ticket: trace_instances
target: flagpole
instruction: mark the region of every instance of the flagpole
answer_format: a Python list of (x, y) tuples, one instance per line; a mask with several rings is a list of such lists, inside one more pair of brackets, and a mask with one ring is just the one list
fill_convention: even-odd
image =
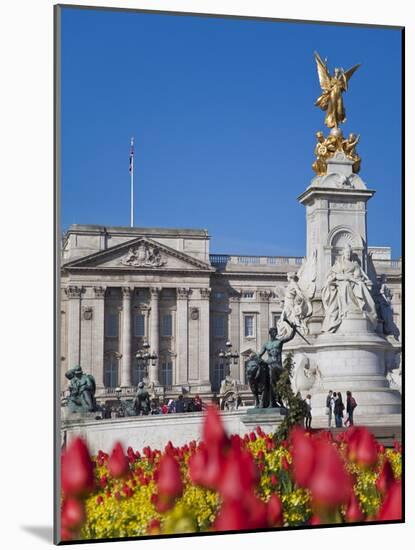
[(134, 225), (134, 148), (134, 137), (131, 137), (131, 143), (130, 141), (131, 146), (130, 157), (130, 203), (131, 201), (130, 208), (130, 226), (133, 227)]

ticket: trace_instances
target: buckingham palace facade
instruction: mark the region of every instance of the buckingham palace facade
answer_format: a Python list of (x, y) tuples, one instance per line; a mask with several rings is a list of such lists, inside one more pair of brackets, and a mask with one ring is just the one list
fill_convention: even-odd
[[(85, 372), (93, 374), (97, 387), (97, 397), (111, 395), (118, 386), (124, 392), (134, 391), (139, 381), (146, 377), (166, 394), (176, 395), (183, 390), (208, 396), (218, 391), (225, 374), (229, 374), (242, 385), (246, 384), (245, 365), (250, 353), (258, 350), (267, 339), (269, 326), (275, 326), (281, 314), (288, 273), (297, 272), (304, 259), (299, 257), (254, 256), (210, 254), (210, 236), (206, 230), (182, 229), (111, 227), (92, 225), (72, 225), (65, 234), (62, 245), (60, 318), (60, 361), (62, 390), (66, 386), (64, 373), (79, 363)], [(391, 291), (394, 321), (397, 327), (401, 327), (401, 260), (392, 260), (389, 247), (373, 247), (370, 251), (378, 275), (385, 275)], [(219, 354), (231, 342), (236, 356), (226, 365)], [(146, 366), (135, 356), (146, 344), (153, 358)]]

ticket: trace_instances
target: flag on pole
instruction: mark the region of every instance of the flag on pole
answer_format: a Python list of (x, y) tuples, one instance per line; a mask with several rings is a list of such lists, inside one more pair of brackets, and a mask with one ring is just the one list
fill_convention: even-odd
[(133, 169), (134, 151), (134, 139), (132, 136), (130, 144), (131, 146), (130, 150), (129, 163), (129, 172), (131, 173)]
[(130, 226), (133, 227), (134, 225), (134, 137), (131, 137), (130, 144), (129, 170), (130, 174)]

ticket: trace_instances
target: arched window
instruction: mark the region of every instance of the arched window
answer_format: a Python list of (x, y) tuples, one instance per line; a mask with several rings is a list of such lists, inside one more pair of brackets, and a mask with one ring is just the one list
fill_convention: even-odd
[(114, 353), (109, 353), (104, 358), (104, 386), (108, 388), (116, 388), (118, 385), (119, 360), (119, 357)]

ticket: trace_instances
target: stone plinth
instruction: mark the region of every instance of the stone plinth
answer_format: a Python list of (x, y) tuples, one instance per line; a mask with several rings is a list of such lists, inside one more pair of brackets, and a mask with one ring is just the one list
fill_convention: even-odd
[(248, 409), (245, 415), (241, 417), (241, 421), (248, 431), (252, 431), (259, 425), (265, 433), (275, 432), (283, 421), (286, 415), (286, 409), (282, 408), (258, 408), (254, 407)]
[(313, 393), (312, 399), (313, 415), (319, 416), (324, 415), (327, 394), (329, 390), (342, 393), (343, 402), (346, 406), (346, 391), (350, 390), (355, 398), (358, 405), (356, 412), (364, 416), (388, 415), (401, 413), (401, 397), (399, 391), (391, 389), (386, 378), (385, 353), (389, 346), (386, 340), (371, 330), (368, 322), (362, 314), (350, 315), (343, 321), (336, 333), (322, 333), (316, 340), (315, 346), (316, 352), (316, 361), (321, 375), (318, 386)]

